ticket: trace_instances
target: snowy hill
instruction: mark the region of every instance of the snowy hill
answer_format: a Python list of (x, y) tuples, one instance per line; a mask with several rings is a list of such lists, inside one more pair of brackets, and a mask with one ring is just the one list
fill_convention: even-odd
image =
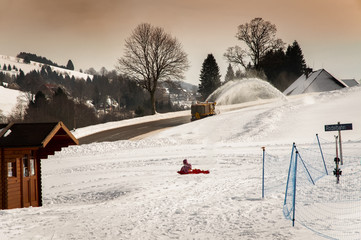
[[(15, 57), (10, 56), (0, 55), (0, 72), (7, 73), (11, 75), (16, 75), (18, 74), (20, 69), (26, 74), (33, 70), (40, 71), (44, 64), (32, 61), (30, 61), (30, 64), (24, 63), (23, 59)], [(71, 77), (87, 79), (89, 76), (92, 80), (93, 77), (94, 76), (76, 71), (61, 68), (53, 66), (51, 66), (52, 71), (55, 71), (63, 75), (63, 76), (68, 75)], [(3, 68), (4, 65), (13, 67), (14, 65), (18, 70), (19, 71), (14, 70), (8, 71), (9, 70), (4, 71)]]
[(27, 101), (25, 93), (21, 92), (21, 91), (9, 89), (2, 86), (0, 86), (0, 114), (4, 116), (8, 116), (16, 110), (16, 107), (17, 103), (26, 102), (25, 106), (26, 105), (28, 101)]
[[(359, 201), (319, 202), (321, 194), (331, 199), (351, 190), (359, 196), (361, 171), (360, 157), (361, 151), (361, 111), (357, 111), (361, 97), (361, 87), (354, 87), (332, 92), (308, 94), (284, 98), (269, 102), (259, 101), (253, 102), (252, 106), (229, 112), (222, 112), (218, 115), (165, 130), (140, 140), (97, 143), (70, 147), (42, 161), (43, 183), (43, 207), (0, 211), (0, 239), (283, 239), (312, 239), (337, 238), (360, 239), (360, 223), (361, 205)], [(296, 186), (300, 196), (307, 196), (307, 202), (298, 197), (295, 228), (283, 215), (282, 208), (285, 195), (285, 186), (293, 141), (299, 147), (301, 154), (316, 144), (315, 137), (316, 132), (321, 137), (324, 154), (332, 158), (326, 158), (326, 164), (332, 169), (334, 165), (333, 158), (335, 154), (334, 132), (324, 132), (324, 125), (340, 122), (353, 124), (353, 131), (343, 131), (343, 154), (349, 163), (353, 162), (352, 167), (343, 166), (344, 174), (339, 185), (335, 186), (335, 177), (331, 174), (321, 178), (321, 192), (309, 192), (318, 187), (306, 188), (300, 184)], [(211, 170), (209, 175), (179, 175), (175, 172), (180, 169), (184, 157), (196, 168)], [(270, 186), (264, 199), (261, 198), (262, 167), (262, 147), (266, 147), (266, 169), (275, 185), (266, 180), (266, 186)], [(350, 187), (347, 180), (350, 175), (355, 180)]]
[[(0, 55), (0, 72), (11, 75), (11, 76), (15, 76), (19, 73), (20, 69), (26, 74), (34, 70), (40, 71), (44, 64), (32, 61), (28, 64), (24, 63), (23, 59), (15, 57)], [(17, 102), (18, 98), (22, 102), (28, 102), (23, 92), (15, 90), (5, 88), (2, 86), (0, 86), (0, 113), (5, 116), (9, 116), (15, 109)], [(52, 71), (55, 71), (64, 76), (68, 75), (77, 79), (82, 79), (80, 78), (86, 79), (89, 77), (91, 80), (94, 76), (92, 75), (57, 67), (51, 66)], [(3, 70), (4, 65), (8, 67), (10, 65), (12, 70)], [(17, 69), (15, 71), (14, 67)]]

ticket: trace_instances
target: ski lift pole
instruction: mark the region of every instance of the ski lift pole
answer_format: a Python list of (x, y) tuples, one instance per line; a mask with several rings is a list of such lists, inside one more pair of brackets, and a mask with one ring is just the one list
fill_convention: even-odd
[(262, 200), (264, 197), (264, 173), (265, 157), (265, 147), (262, 147), (263, 153), (263, 157), (262, 172)]
[(294, 190), (293, 199), (293, 217), (292, 221), (293, 221), (292, 225), (294, 228), (295, 222), (295, 213), (296, 197), (296, 187), (297, 171), (297, 165), (298, 151), (296, 150), (295, 164), (294, 171), (294, 187), (293, 192)]
[(316, 136), (318, 143), (321, 155), (325, 169), (326, 173), (327, 176), (328, 174), (328, 173), (324, 158), (324, 157), (321, 146), (318, 135), (317, 133)]

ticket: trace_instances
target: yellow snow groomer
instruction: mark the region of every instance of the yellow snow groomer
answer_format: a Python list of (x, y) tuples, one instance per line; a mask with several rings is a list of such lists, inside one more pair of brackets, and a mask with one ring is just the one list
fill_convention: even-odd
[(191, 114), (192, 116), (191, 121), (197, 120), (205, 117), (215, 115), (215, 108), (216, 102), (198, 102), (196, 103), (191, 105)]

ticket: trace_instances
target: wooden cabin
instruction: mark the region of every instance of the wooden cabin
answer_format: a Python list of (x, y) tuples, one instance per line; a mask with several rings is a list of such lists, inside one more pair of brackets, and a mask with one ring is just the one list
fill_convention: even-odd
[(41, 159), (46, 159), (49, 155), (53, 155), (55, 151), (59, 151), (64, 147), (71, 145), (77, 145), (78, 141), (61, 121), (55, 123), (20, 123), (0, 124), (0, 192), (0, 209), (22, 208), (31, 206), (35, 207), (42, 206), (42, 194), (41, 171)]

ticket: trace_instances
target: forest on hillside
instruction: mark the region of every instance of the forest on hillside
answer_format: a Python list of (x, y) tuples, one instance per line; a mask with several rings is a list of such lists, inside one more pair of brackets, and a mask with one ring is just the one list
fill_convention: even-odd
[[(136, 82), (126, 77), (119, 74), (115, 71), (107, 71), (103, 67), (101, 73), (96, 72), (92, 67), (90, 71), (94, 74), (92, 78), (82, 79), (77, 79), (68, 75), (64, 75), (52, 70), (52, 65), (44, 64), (40, 71), (32, 71), (26, 74), (21, 69), (17, 69), (19, 74), (12, 76), (0, 71), (0, 83), (5, 83), (10, 88), (19, 90), (27, 93), (28, 108), (24, 111), (22, 107), (18, 107), (16, 112), (6, 118), (4, 117), (0, 118), (4, 122), (14, 121), (21, 122), (40, 122), (63, 121), (69, 129), (101, 123), (131, 118), (150, 114), (149, 96)], [(169, 95), (163, 96), (164, 89), (163, 85), (159, 86), (157, 100), (157, 110), (160, 112), (166, 112), (179, 110), (179, 106), (173, 106), (169, 99)], [(43, 62), (53, 63), (52, 61), (34, 54), (29, 54), (25, 56), (32, 56), (31, 61), (43, 59)], [(167, 89), (177, 90), (180, 87), (174, 83), (166, 85)], [(19, 106), (25, 103), (19, 102)]]

